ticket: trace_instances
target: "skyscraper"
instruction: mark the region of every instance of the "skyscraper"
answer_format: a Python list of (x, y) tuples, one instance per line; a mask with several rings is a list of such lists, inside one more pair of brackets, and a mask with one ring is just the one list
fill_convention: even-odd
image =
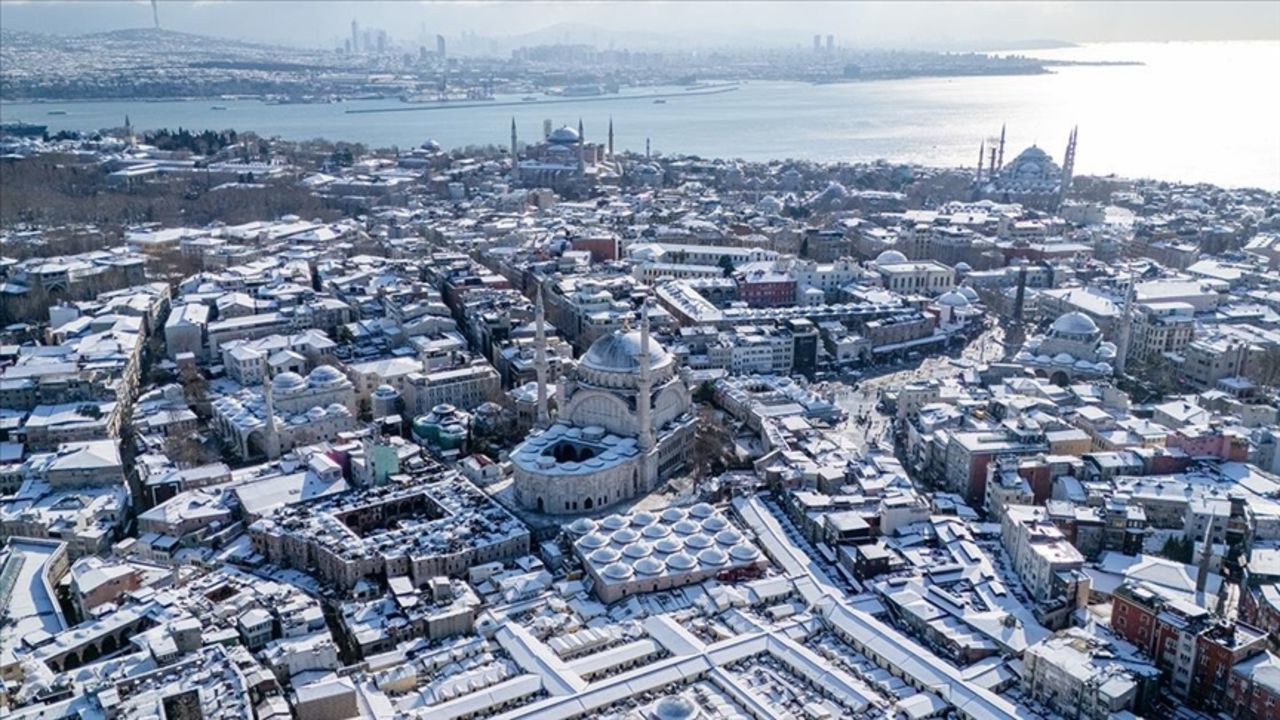
[(826, 50), (828, 54), (834, 53), (835, 45), (834, 35), (828, 34), (826, 37)]
[(436, 52), (438, 57), (442, 59), (446, 58), (446, 42), (444, 36), (441, 34), (437, 34), (436, 39)]
[(821, 35), (815, 34), (813, 37), (813, 49), (815, 53), (820, 53), (822, 48), (821, 42), (822, 40)]
[(359, 52), (360, 47), (359, 26), (357, 19), (353, 19), (351, 22), (351, 52)]

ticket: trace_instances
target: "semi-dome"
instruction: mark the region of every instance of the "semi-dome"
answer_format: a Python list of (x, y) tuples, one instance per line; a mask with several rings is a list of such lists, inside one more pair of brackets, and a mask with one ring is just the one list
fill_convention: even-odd
[(1091, 335), (1098, 330), (1096, 323), (1088, 315), (1074, 310), (1061, 316), (1051, 325), (1051, 331), (1057, 334), (1080, 335)]
[(275, 376), (272, 381), (272, 391), (277, 394), (297, 391), (305, 387), (306, 381), (303, 377), (296, 373), (290, 371), (286, 371)]
[(909, 261), (907, 257), (901, 252), (894, 250), (886, 250), (878, 255), (874, 262), (878, 265), (890, 265), (894, 264), (905, 263)]
[(555, 144), (572, 144), (579, 142), (579, 135), (576, 130), (568, 126), (563, 126), (552, 131), (547, 138), (548, 142)]
[[(581, 360), (581, 365), (595, 371), (631, 374), (639, 371), (641, 352), (641, 333), (637, 331), (624, 332), (618, 331), (601, 337), (593, 343)], [(648, 356), (650, 369), (655, 369), (672, 362), (671, 357), (662, 345), (651, 338), (649, 343)]]

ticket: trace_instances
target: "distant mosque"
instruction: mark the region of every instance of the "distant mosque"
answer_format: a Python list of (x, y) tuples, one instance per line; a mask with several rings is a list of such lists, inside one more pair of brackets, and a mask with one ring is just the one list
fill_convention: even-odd
[(1069, 136), (1063, 163), (1061, 168), (1048, 153), (1034, 144), (1023, 151), (1007, 165), (1004, 164), (1005, 130), (1003, 126), (998, 141), (993, 138), (989, 148), (985, 140), (980, 147), (979, 160), (975, 177), (975, 190), (979, 198), (1008, 203), (1018, 203), (1026, 207), (1050, 211), (1056, 210), (1062, 204), (1073, 178), (1077, 132), (1074, 128)]
[(615, 504), (650, 492), (685, 466), (694, 439), (694, 422), (691, 393), (678, 375), (676, 359), (658, 342), (650, 338), (648, 307), (643, 308), (640, 330), (621, 329), (596, 340), (573, 368), (556, 382), (558, 415), (553, 421), (547, 407), (547, 375), (542, 296), (539, 292), (536, 308), (537, 428), (511, 455), (516, 500), (524, 509), (549, 514), (595, 513)]
[(511, 180), (513, 185), (530, 188), (546, 187), (563, 194), (582, 194), (599, 184), (615, 180), (621, 172), (614, 158), (613, 123), (610, 119), (606, 144), (587, 142), (583, 124), (579, 119), (577, 130), (566, 125), (552, 131), (549, 120), (544, 125), (544, 137), (542, 142), (525, 146), (523, 159), (519, 153), (516, 123), (513, 117), (511, 124)]

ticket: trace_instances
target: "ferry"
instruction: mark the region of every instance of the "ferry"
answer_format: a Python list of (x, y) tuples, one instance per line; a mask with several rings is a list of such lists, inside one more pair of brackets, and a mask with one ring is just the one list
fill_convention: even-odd
[(227, 107), (222, 105), (213, 105), (210, 109), (214, 111), (223, 111), (227, 110)]
[(521, 98), (521, 102), (534, 102), (538, 100), (538, 98), (534, 96), (525, 96)]
[(47, 112), (47, 115), (52, 116), (63, 116), (69, 114), (64, 110), (51, 110)]
[(666, 104), (667, 100), (660, 98), (655, 100), (654, 99), (653, 104)]

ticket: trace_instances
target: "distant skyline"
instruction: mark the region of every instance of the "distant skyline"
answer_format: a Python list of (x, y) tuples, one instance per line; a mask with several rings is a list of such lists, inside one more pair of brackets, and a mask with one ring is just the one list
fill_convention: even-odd
[[(500, 2), (298, 2), (226, 0), (159, 0), (160, 23), (164, 29), (276, 44), (324, 48), (337, 47), (349, 35), (352, 18), (364, 27), (384, 29), (394, 43), (431, 42), (437, 32), (452, 37), (472, 35), (481, 43), (470, 48), (483, 51), (491, 39), (503, 50), (524, 43), (574, 42), (626, 48), (767, 46), (775, 48), (806, 47), (813, 34), (834, 34), (840, 47), (889, 48), (990, 49), (1046, 40), (1070, 42), (1280, 40), (1280, 2), (855, 2)], [(0, 0), (0, 28), (59, 34), (79, 34), (152, 27), (151, 0), (55, 1)]]

